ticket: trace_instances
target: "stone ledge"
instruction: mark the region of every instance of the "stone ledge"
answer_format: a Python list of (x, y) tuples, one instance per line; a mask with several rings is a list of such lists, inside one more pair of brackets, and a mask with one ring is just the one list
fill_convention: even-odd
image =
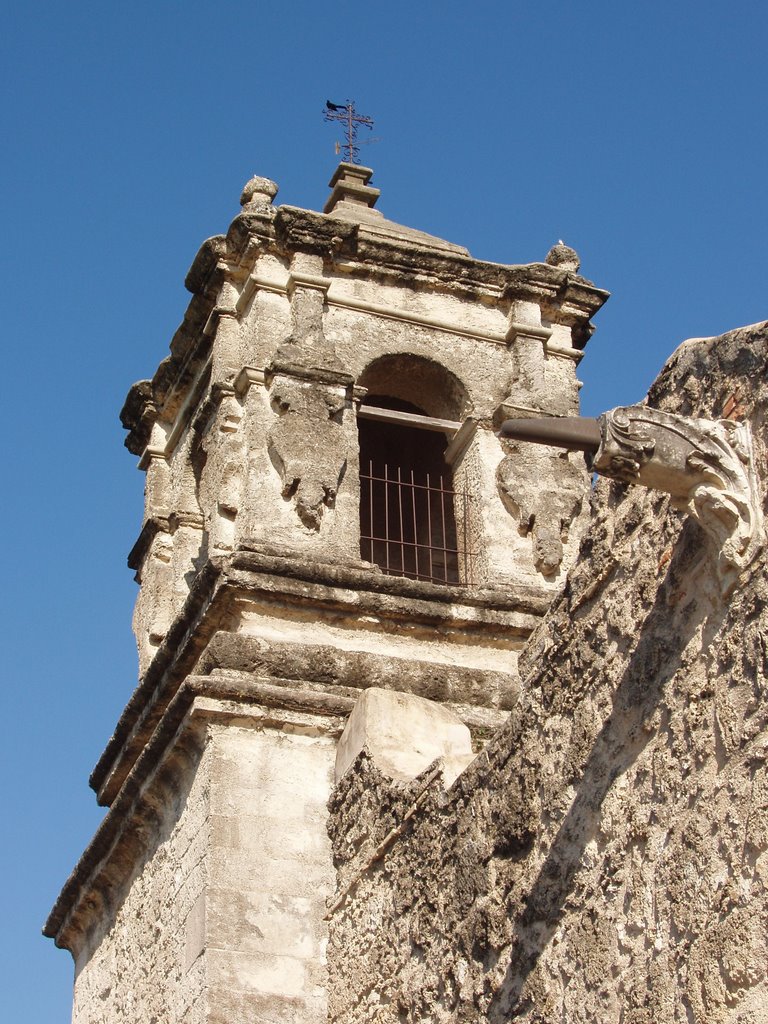
[[(512, 590), (508, 587), (470, 587), (437, 584), (384, 574), (368, 563), (350, 563), (346, 565), (300, 560), (286, 548), (284, 553), (276, 547), (268, 548), (246, 539), (232, 556), (232, 568), (315, 582), (328, 586), (348, 588), (372, 593), (396, 595), (400, 598), (413, 598), (457, 606), (490, 607), (537, 616), (546, 612), (553, 596), (538, 588), (520, 584)], [(526, 626), (535, 625), (532, 619)]]
[(483, 670), (474, 667), (413, 659), (360, 650), (345, 650), (326, 644), (279, 641), (219, 630), (214, 635), (197, 663), (196, 672), (201, 675), (231, 671), (279, 680), (281, 685), (310, 685), (324, 688), (328, 692), (341, 692), (357, 698), (363, 689), (378, 688), (401, 692), (434, 701), (479, 706), (496, 710), (507, 710), (514, 704), (519, 692), (516, 675), (506, 671)]

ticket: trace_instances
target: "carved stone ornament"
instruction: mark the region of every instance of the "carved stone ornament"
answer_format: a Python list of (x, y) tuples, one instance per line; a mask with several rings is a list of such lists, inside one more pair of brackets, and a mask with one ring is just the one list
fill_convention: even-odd
[(268, 451), (273, 464), (281, 477), (283, 497), (294, 501), (297, 514), (304, 526), (315, 531), (319, 530), (324, 508), (332, 506), (346, 470), (345, 438), (342, 423), (343, 412), (348, 403), (343, 388), (276, 374), (272, 384), (270, 395), (273, 408), (279, 417), (268, 434)]
[(241, 205), (246, 212), (268, 212), (279, 189), (275, 181), (259, 176), (253, 176), (244, 186), (240, 200)]
[(502, 503), (509, 513), (517, 519), (520, 534), (531, 537), (533, 562), (539, 572), (548, 578), (558, 571), (564, 556), (563, 538), (567, 536), (569, 526), (579, 513), (588, 488), (588, 480), (582, 463), (581, 468), (561, 455), (551, 455), (532, 457), (530, 451), (521, 451), (510, 445), (506, 445), (506, 455), (497, 468), (496, 479)]
[(591, 467), (600, 474), (629, 483), (638, 483), (671, 494), (673, 506), (691, 514), (716, 545), (718, 572), (725, 592), (731, 589), (738, 575), (752, 560), (764, 544), (763, 520), (758, 485), (753, 463), (751, 430), (747, 424), (726, 420), (714, 421), (683, 417), (642, 406), (619, 407), (600, 416), (602, 440)]

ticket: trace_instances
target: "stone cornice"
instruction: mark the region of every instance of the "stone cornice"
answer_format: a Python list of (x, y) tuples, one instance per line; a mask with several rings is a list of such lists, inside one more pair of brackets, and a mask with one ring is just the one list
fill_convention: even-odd
[(226, 253), (226, 237), (222, 235), (216, 235), (203, 242), (185, 278), (185, 287), (193, 294), (202, 294), (217, 286), (213, 279), (219, 267), (220, 258)]
[(194, 671), (198, 660), (214, 633), (239, 617), (242, 603), (257, 598), (300, 606), (309, 605), (319, 613), (372, 614), (384, 620), (457, 628), (480, 637), (493, 637), (502, 632), (508, 638), (526, 638), (550, 603), (549, 595), (530, 587), (519, 586), (515, 591), (444, 586), (383, 575), (363, 566), (358, 567), (314, 563), (257, 550), (239, 550), (232, 556), (212, 558), (197, 575), (188, 598), (127, 705), (106, 748), (89, 779), (101, 803), (110, 804), (119, 791), (128, 771), (156, 726), (160, 716), (187, 674)]
[[(221, 288), (228, 280), (241, 279), (252, 267), (259, 252), (271, 250), (284, 254), (299, 251), (322, 255), (329, 264), (346, 274), (421, 281), (432, 290), (452, 292), (467, 298), (482, 296), (501, 302), (523, 299), (544, 304), (549, 321), (572, 327), (576, 349), (583, 348), (592, 331), (590, 320), (609, 295), (573, 272), (544, 263), (509, 265), (490, 263), (407, 238), (385, 239), (365, 233), (364, 225), (353, 224), (336, 217), (284, 205), (268, 216), (245, 213), (236, 218), (227, 236), (215, 236), (204, 243), (185, 280), (194, 296), (171, 343), (171, 353), (151, 379), (132, 386), (120, 416), (129, 433), (125, 443), (131, 452), (140, 455), (147, 446), (152, 425), (159, 415), (168, 423), (176, 418), (179, 407), (210, 353), (214, 328), (219, 316), (240, 316), (256, 288), (285, 294), (293, 285), (258, 275), (248, 277), (237, 301), (220, 303)], [(497, 343), (505, 343), (502, 334), (464, 329), (459, 325), (334, 295), (330, 287), (328, 303)], [(293, 274), (293, 283), (325, 290), (326, 279)], [(558, 345), (549, 350), (551, 355), (576, 358), (571, 351)]]

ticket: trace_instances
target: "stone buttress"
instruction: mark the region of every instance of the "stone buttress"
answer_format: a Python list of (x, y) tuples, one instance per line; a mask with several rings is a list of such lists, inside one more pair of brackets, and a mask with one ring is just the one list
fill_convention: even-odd
[(278, 188), (265, 178), (251, 179), (229, 231), (204, 243), (186, 279), (193, 300), (154, 379), (133, 385), (122, 413), (129, 448), (146, 474), (146, 510), (129, 562), (140, 585), (134, 618), (141, 679), (90, 779), (99, 801), (110, 809), (51, 912), (45, 931), (75, 956), (75, 1024), (110, 1022), (319, 1021), (326, 1015), (325, 917), (336, 879), (325, 825), (338, 738), (361, 690), (374, 688), (437, 701), (468, 727), (476, 747), (505, 717), (518, 695), (517, 653), (560, 588), (583, 529), (588, 481), (583, 456), (499, 441), (495, 429), (509, 417), (574, 415), (579, 409), (576, 368), (606, 294), (578, 275), (576, 253), (558, 244), (544, 262), (511, 266), (475, 261), (465, 249), (392, 222), (373, 209), (378, 196), (366, 168), (340, 164), (323, 214), (272, 203)]

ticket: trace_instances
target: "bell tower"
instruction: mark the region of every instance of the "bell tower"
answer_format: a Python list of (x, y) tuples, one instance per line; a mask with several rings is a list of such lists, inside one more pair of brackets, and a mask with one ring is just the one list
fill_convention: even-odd
[(558, 243), (541, 263), (502, 265), (475, 260), (465, 248), (390, 221), (379, 212), (370, 169), (342, 162), (322, 213), (274, 204), (278, 186), (263, 177), (249, 180), (228, 233), (205, 241), (186, 278), (192, 301), (155, 376), (132, 386), (122, 412), (128, 446), (146, 475), (144, 520), (128, 560), (140, 586), (134, 617), (141, 679), (90, 779), (99, 801), (110, 809), (52, 909), (45, 932), (75, 958), (74, 1024), (280, 1020), (317, 1023), (326, 1014), (325, 915), (336, 883), (326, 823), (339, 737), (360, 693), (373, 688), (431, 700), (469, 728), (477, 748), (517, 700), (517, 653), (560, 586), (579, 541), (589, 482), (582, 456), (498, 439), (499, 424), (514, 417), (575, 415), (578, 411), (577, 366), (605, 294), (579, 275), (576, 253)]

